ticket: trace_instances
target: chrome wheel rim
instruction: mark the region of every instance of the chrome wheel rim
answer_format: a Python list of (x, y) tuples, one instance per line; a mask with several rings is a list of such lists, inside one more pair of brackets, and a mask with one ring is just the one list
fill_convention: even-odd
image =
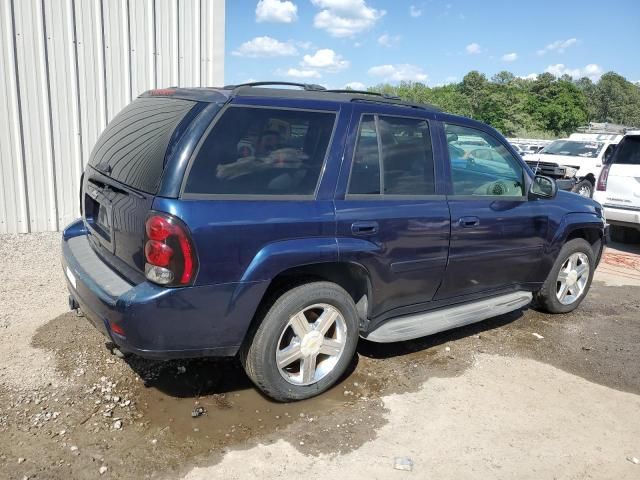
[(584, 294), (589, 277), (590, 268), (589, 267), (589, 261), (587, 255), (581, 252), (577, 252), (569, 256), (563, 264), (558, 274), (556, 289), (556, 294), (559, 301), (564, 305), (569, 305), (577, 301)]
[(344, 351), (346, 345), (347, 333), (346, 323), (343, 316), (337, 308), (331, 305), (321, 303), (306, 307), (289, 318), (288, 322), (280, 336), (276, 350), (275, 361), (281, 376), (289, 383), (300, 386), (308, 385), (318, 382), (334, 370)]
[(585, 185), (584, 185), (580, 187), (577, 193), (582, 196), (584, 197), (591, 198), (591, 189), (589, 186)]

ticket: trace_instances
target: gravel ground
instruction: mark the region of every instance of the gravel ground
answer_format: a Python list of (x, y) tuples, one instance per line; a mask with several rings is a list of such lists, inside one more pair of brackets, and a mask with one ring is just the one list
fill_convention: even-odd
[[(104, 338), (85, 319), (65, 312), (67, 299), (59, 259), (59, 234), (0, 236), (0, 253), (7, 261), (0, 266), (5, 281), (0, 289), (0, 478), (242, 478), (257, 476), (261, 478), (339, 476), (348, 478), (640, 478), (640, 443), (640, 258), (631, 247), (609, 251), (587, 299), (576, 313), (552, 317), (527, 309), (447, 333), (401, 344), (377, 345), (363, 341), (348, 376), (340, 385), (318, 398), (293, 404), (276, 404), (257, 394), (235, 360), (199, 360), (158, 363), (113, 354)], [(395, 457), (410, 457), (413, 472), (394, 470)]]

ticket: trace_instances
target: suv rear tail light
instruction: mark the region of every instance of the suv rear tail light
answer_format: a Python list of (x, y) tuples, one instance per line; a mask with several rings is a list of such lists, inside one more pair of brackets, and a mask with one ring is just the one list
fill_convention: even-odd
[(197, 261), (189, 232), (186, 226), (177, 218), (169, 214), (153, 212), (147, 219), (145, 225), (144, 253), (145, 257), (145, 275), (147, 279), (155, 283), (168, 286), (181, 286), (191, 284), (194, 280), (197, 268)]
[(606, 191), (607, 184), (609, 171), (611, 166), (610, 164), (605, 164), (607, 165), (604, 165), (599, 176), (597, 183), (597, 190), (600, 191)]

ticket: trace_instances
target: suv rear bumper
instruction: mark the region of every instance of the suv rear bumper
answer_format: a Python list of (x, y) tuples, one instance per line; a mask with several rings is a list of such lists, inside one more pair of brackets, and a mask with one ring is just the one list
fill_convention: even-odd
[[(133, 286), (117, 274), (96, 254), (89, 242), (88, 233), (82, 221), (78, 220), (64, 230), (62, 242), (62, 265), (70, 294), (93, 325), (116, 344), (123, 351), (133, 353), (146, 358), (163, 359), (208, 356), (232, 356), (236, 354), (243, 341), (258, 304), (267, 287), (266, 282), (231, 283), (205, 286), (165, 288), (147, 281)], [(121, 335), (114, 331), (114, 326), (125, 334)]]
[(633, 228), (640, 230), (640, 208), (625, 208), (604, 204), (603, 207), (607, 223), (618, 226), (623, 226)]

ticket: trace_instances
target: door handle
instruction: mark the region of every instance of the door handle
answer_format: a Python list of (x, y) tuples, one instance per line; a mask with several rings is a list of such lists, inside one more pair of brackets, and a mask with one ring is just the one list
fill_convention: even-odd
[(463, 227), (464, 228), (471, 228), (476, 227), (480, 225), (480, 220), (478, 217), (474, 216), (464, 216), (466, 217), (461, 217), (458, 221), (459, 225)]
[(370, 222), (356, 222), (351, 225), (351, 232), (355, 235), (375, 235), (378, 231), (379, 227), (377, 222), (372, 221)]

